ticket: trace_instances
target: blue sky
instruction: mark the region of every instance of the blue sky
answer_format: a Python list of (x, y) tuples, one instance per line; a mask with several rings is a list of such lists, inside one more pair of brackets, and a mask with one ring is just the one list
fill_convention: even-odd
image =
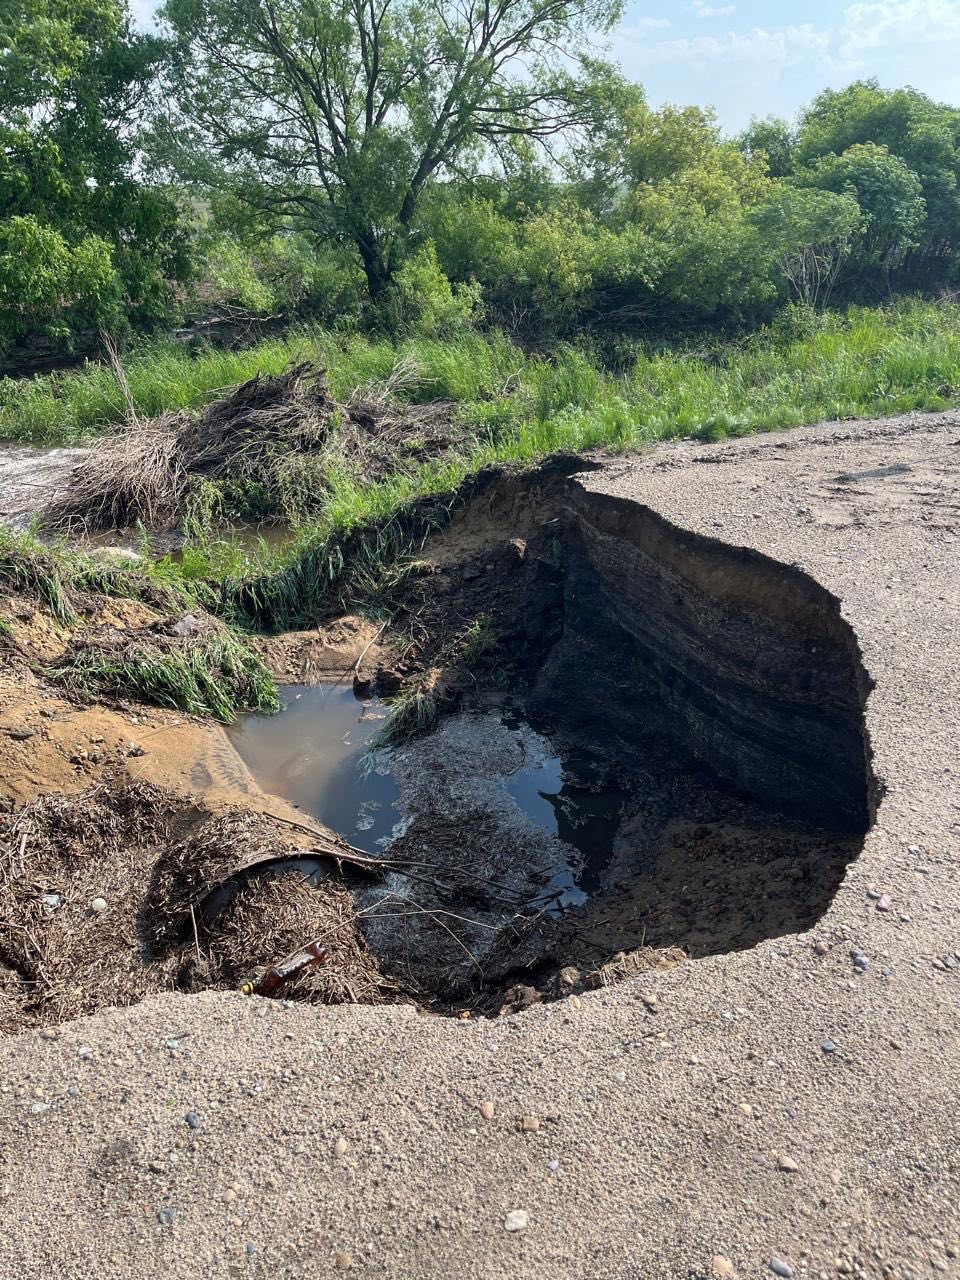
[[(746, 124), (752, 114), (792, 116), (823, 87), (839, 87), (857, 78), (875, 76), (887, 88), (909, 84), (938, 99), (960, 105), (960, 0), (724, 0), (629, 0), (625, 20), (610, 38), (610, 52), (628, 75), (644, 84), (651, 104), (667, 102), (716, 106), (722, 126), (733, 132)], [(149, 22), (155, 0), (131, 0), (139, 20)]]
[(624, 23), (611, 40), (613, 55), (632, 78), (642, 81), (652, 104), (666, 101), (716, 106), (722, 124), (733, 131), (747, 123), (751, 114), (791, 116), (819, 90), (873, 75), (887, 88), (909, 84), (935, 98), (960, 105), (960, 0), (744, 0), (656, 0), (630, 4)]

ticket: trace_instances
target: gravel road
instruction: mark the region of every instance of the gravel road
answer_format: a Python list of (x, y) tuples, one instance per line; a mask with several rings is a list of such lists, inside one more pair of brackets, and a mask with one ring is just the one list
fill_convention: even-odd
[(876, 684), (867, 709), (877, 772), (887, 786), (877, 824), (817, 928), (499, 1020), (462, 1022), (421, 1015), (409, 1007), (301, 1008), (234, 995), (168, 996), (46, 1032), (0, 1042), (0, 1276), (7, 1278), (309, 1278), (338, 1275), (473, 1280), (683, 1280), (702, 1277), (960, 1276), (960, 878), (955, 867), (960, 846), (960, 414), (815, 427), (716, 446), (666, 446), (583, 477), (586, 486), (643, 502), (679, 525), (801, 565), (840, 598)]

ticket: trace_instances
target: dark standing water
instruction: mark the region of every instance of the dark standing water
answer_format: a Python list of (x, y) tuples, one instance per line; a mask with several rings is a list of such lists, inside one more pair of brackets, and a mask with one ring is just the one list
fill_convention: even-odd
[(578, 850), (584, 859), (580, 872), (570, 867), (560, 870), (543, 892), (543, 900), (549, 899), (557, 909), (581, 905), (601, 884), (612, 856), (614, 842), (620, 823), (625, 793), (618, 788), (591, 777), (592, 771), (586, 762), (564, 762), (558, 755), (527, 765), (507, 780), (507, 789), (522, 810), (538, 824)]
[[(383, 722), (386, 708), (377, 699), (359, 700), (349, 683), (325, 683), (309, 686), (285, 686), (280, 691), (285, 710), (275, 716), (246, 716), (228, 731), (233, 744), (262, 789), (281, 796), (367, 852), (378, 853), (399, 829), (398, 790), (388, 767), (370, 768), (365, 755)], [(609, 864), (625, 794), (592, 772), (588, 761), (564, 763), (558, 755), (530, 760), (505, 780), (505, 787), (522, 811), (541, 827), (578, 849), (583, 858), (583, 868), (562, 867), (539, 899), (554, 909), (579, 905), (598, 887)], [(505, 716), (505, 727), (516, 730), (521, 722)]]

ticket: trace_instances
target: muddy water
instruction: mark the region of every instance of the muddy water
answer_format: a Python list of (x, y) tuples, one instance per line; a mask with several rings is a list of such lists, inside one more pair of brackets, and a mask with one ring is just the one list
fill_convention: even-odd
[[(273, 717), (247, 716), (229, 731), (233, 744), (263, 790), (279, 795), (368, 852), (380, 852), (408, 826), (412, 811), (394, 777), (394, 761), (408, 771), (410, 749), (404, 752), (402, 761), (389, 751), (369, 751), (387, 711), (377, 699), (358, 700), (349, 684), (322, 683), (311, 686), (288, 686), (281, 690), (285, 710)], [(581, 905), (601, 881), (610, 861), (625, 794), (591, 776), (589, 762), (566, 762), (520, 720), (507, 716), (494, 720), (500, 733), (507, 729), (510, 742), (535, 741), (538, 749), (521, 749), (520, 763), (500, 776), (503, 801), (545, 833), (577, 852), (567, 862), (560, 855), (548, 882), (531, 901), (554, 910)]]
[(66, 490), (74, 468), (87, 454), (87, 449), (75, 447), (49, 447), (4, 443), (0, 443), (0, 523), (18, 529), (24, 528), (59, 496)]
[(358, 700), (350, 682), (325, 682), (310, 686), (283, 686), (280, 691), (284, 709), (276, 716), (246, 716), (228, 731), (234, 746), (263, 790), (281, 796), (358, 847), (374, 853), (391, 837), (401, 818), (397, 808), (398, 790), (390, 772), (381, 761), (372, 763), (365, 757), (385, 717), (385, 707), (376, 699)]

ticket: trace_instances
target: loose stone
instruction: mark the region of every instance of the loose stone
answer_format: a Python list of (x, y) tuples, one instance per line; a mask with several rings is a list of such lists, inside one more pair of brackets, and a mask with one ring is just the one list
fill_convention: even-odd
[(748, 1118), (752, 1118), (754, 1113), (753, 1105), (746, 1103), (738, 1103), (738, 1109), (741, 1114)]
[(776, 1257), (772, 1257), (769, 1264), (771, 1272), (785, 1280), (793, 1280), (794, 1272), (792, 1268), (786, 1263)]
[(837, 1045), (831, 1039), (826, 1039), (821, 1044), (821, 1049), (824, 1054), (833, 1054), (837, 1052)]
[(822, 940), (818, 939), (813, 946), (814, 953), (819, 956), (825, 956), (830, 950), (829, 944)]
[(711, 1274), (723, 1280), (736, 1280), (736, 1272), (733, 1264), (731, 1260), (725, 1256), (717, 1254), (711, 1259)]
[(892, 908), (893, 905), (892, 900), (888, 894), (882, 894), (876, 903), (876, 910), (882, 912), (889, 912)]
[(493, 1119), (495, 1112), (495, 1104), (491, 1101), (487, 1100), (480, 1103), (479, 1108), (479, 1112), (483, 1119), (488, 1121)]
[(231, 1188), (227, 1188), (223, 1194), (223, 1201), (227, 1203), (233, 1203), (237, 1197), (236, 1192)]
[(185, 1124), (192, 1130), (198, 1130), (201, 1126), (201, 1120), (197, 1113), (191, 1111), (185, 1114)]
[(336, 1140), (334, 1147), (334, 1154), (339, 1157), (345, 1155), (348, 1149), (348, 1142), (343, 1138), (341, 1137)]
[(108, 909), (108, 902), (102, 897), (98, 896), (93, 899), (90, 904), (91, 911), (95, 914), (102, 914)]
[(783, 1172), (794, 1173), (799, 1171), (799, 1165), (790, 1157), (781, 1155), (778, 1159), (778, 1169)]
[(336, 1268), (343, 1269), (348, 1269), (352, 1267), (353, 1263), (353, 1257), (348, 1251), (342, 1251), (337, 1253), (335, 1260)]
[(157, 1216), (158, 1221), (161, 1225), (166, 1226), (172, 1225), (175, 1217), (175, 1209), (166, 1207), (159, 1210)]
[(506, 1214), (504, 1221), (504, 1229), (509, 1232), (517, 1232), (525, 1230), (528, 1226), (529, 1218), (527, 1211), (523, 1210), (512, 1210)]
[(517, 1118), (516, 1125), (517, 1129), (522, 1132), (539, 1132), (540, 1124), (539, 1118), (533, 1115), (525, 1114)]

